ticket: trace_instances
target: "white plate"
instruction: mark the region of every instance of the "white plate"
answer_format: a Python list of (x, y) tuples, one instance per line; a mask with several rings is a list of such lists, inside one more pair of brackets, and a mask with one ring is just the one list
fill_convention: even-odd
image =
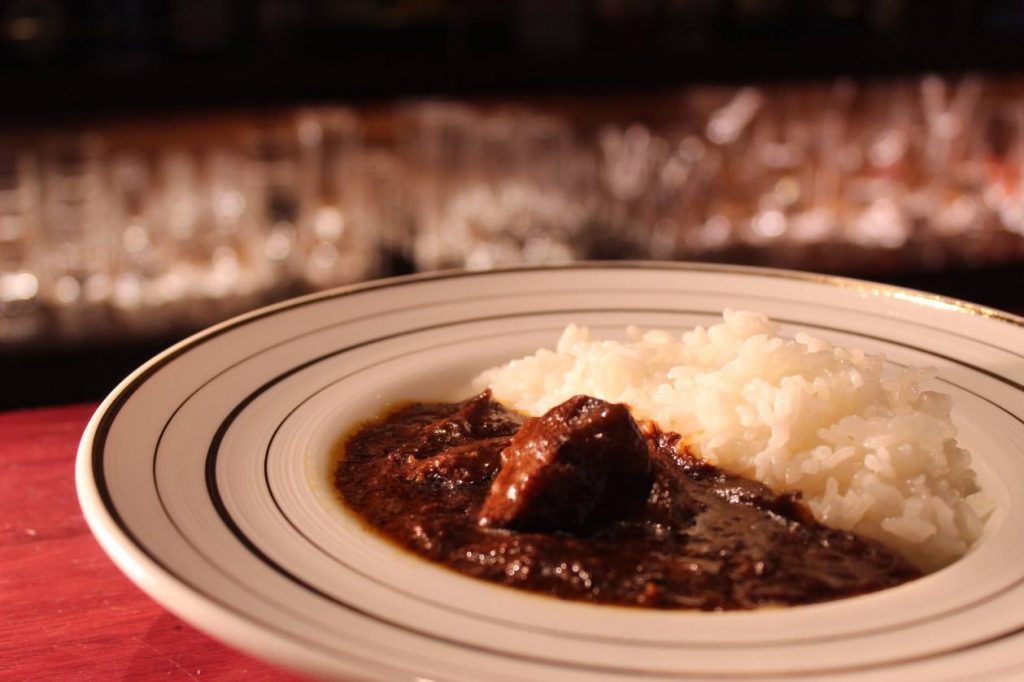
[[(105, 400), (85, 432), (77, 461), (78, 493), (90, 528), (119, 567), (158, 602), (203, 630), (254, 655), (316, 675), (373, 679), (762, 679), (769, 677), (918, 680), (1022, 678), (1024, 666), (1024, 320), (988, 309), (915, 292), (838, 279), (759, 269), (626, 263), (480, 273), (455, 273), (377, 282), (286, 302), (221, 324), (170, 349), (131, 375)], [(936, 387), (952, 394), (963, 443), (973, 452), (982, 485), (996, 506), (982, 539), (966, 557), (934, 575), (882, 593), (815, 606), (725, 614), (653, 611), (569, 603), (473, 580), (427, 563), (364, 531), (334, 497), (329, 480), (330, 450), (346, 430), (395, 399), (465, 397), (468, 380), (481, 369), (552, 343), (570, 320), (615, 334), (628, 324), (674, 328), (714, 322), (724, 307), (760, 310), (781, 321), (787, 334), (803, 328), (844, 344), (885, 352), (893, 363), (937, 366)]]

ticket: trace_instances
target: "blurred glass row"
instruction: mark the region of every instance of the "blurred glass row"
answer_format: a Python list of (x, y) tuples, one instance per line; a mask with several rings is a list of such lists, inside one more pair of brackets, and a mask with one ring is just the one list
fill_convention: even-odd
[(1024, 90), (1004, 84), (989, 87), (977, 76), (954, 80), (926, 77), (917, 81), (863, 86), (845, 80), (822, 86), (696, 89), (664, 102), (656, 121), (580, 126), (556, 117), (507, 112), (485, 113), (459, 106), (432, 105), (416, 108), (412, 122), (404, 127), (412, 151), (403, 154), (416, 178), (414, 261), (421, 267), (479, 267), (588, 258), (712, 259), (830, 271), (870, 273), (987, 265), (1024, 258)]
[(380, 228), (393, 201), (381, 194), (396, 177), (393, 155), (363, 149), (361, 121), (347, 109), (328, 109), (268, 118), (258, 123), (188, 131), (165, 126), (119, 134), (77, 133), (8, 140), (0, 146), (0, 320), (7, 342), (35, 338), (66, 339), (129, 334), (145, 335), (197, 327), (258, 304), (297, 292), (366, 279), (381, 273), (379, 248), (387, 241)]
[(699, 88), (633, 103), (625, 95), (608, 101), (537, 102), (531, 107), (427, 101), (365, 111), (325, 108), (235, 119), (115, 126), (100, 130), (11, 136), (0, 140), (0, 338), (7, 342), (154, 333), (196, 327), (284, 295), (368, 279), (404, 269), (473, 268), (611, 258), (721, 260), (860, 274), (984, 265), (1024, 259), (1024, 90), (1021, 83), (931, 77), (883, 84), (834, 83), (785, 87)]

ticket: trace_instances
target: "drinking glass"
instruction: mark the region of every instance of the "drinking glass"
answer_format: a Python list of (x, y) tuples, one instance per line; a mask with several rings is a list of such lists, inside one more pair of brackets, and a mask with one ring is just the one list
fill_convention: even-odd
[(40, 291), (43, 266), (38, 242), (40, 194), (34, 156), (21, 141), (0, 138), (0, 343), (24, 339), (36, 334), (42, 321)]
[(465, 227), (460, 214), (480, 203), (473, 182), (480, 158), (480, 117), (476, 111), (468, 106), (448, 102), (432, 101), (407, 105), (397, 116), (399, 144), (402, 156), (411, 170), (411, 191), (416, 229), (413, 247), (413, 259), (418, 269), (429, 270), (460, 265), (462, 258), (454, 254), (462, 249)]
[(359, 162), (359, 171), (356, 183), (358, 195), (354, 203), (355, 226), (364, 233), (373, 233), (367, 243), (376, 245), (375, 253), (367, 254), (368, 266), (386, 274), (403, 274), (413, 270), (414, 229), (413, 206), (409, 196), (410, 172), (399, 156), (393, 150), (382, 148), (367, 148), (362, 152)]
[(369, 170), (363, 166), (363, 133), (361, 123), (353, 111), (342, 107), (312, 109), (301, 113), (297, 122), (303, 158), (303, 171), (306, 175), (298, 243), (302, 256), (298, 262), (300, 278), (309, 286), (321, 288), (363, 280), (378, 270), (377, 235), (382, 226), (369, 224), (360, 213), (358, 205), (365, 173)]
[(108, 329), (105, 306), (112, 292), (112, 271), (116, 242), (109, 210), (102, 141), (93, 134), (68, 134), (44, 140), (41, 153), (42, 213), (40, 235), (45, 273), (44, 295), (54, 306), (62, 333), (73, 335), (95, 335)]
[(301, 228), (311, 204), (313, 169), (300, 141), (299, 131), (291, 118), (281, 121), (272, 121), (253, 129), (246, 134), (244, 144), (245, 149), (247, 194), (251, 199), (251, 218), (253, 222), (253, 234), (260, 254), (264, 281), (274, 287), (288, 287), (295, 273), (302, 271)]

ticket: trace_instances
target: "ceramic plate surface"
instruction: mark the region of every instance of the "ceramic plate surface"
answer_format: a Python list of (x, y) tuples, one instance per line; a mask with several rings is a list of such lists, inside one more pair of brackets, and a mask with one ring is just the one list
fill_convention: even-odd
[[(87, 521), (103, 547), (123, 571), (158, 602), (204, 631), (254, 655), (319, 676), (380, 680), (793, 679), (991, 680), (1024, 678), (1024, 320), (957, 301), (859, 282), (760, 269), (638, 264), (589, 264), (562, 268), (447, 274), (377, 282), (289, 301), (215, 326), (160, 355), (125, 380), (103, 403), (83, 436), (77, 464), (78, 492)], [(821, 605), (740, 613), (665, 612), (570, 603), (466, 578), (406, 553), (367, 531), (336, 500), (330, 484), (331, 449), (347, 431), (394, 400), (466, 398), (470, 379), (482, 369), (554, 344), (565, 323), (576, 322), (618, 336), (627, 324), (674, 329), (714, 323), (724, 307), (762, 311), (780, 322), (786, 335), (802, 329), (839, 343), (885, 353), (892, 363), (935, 366), (934, 387), (951, 395), (962, 444), (973, 452), (981, 485), (995, 506), (982, 538), (967, 556), (942, 571), (892, 590)]]

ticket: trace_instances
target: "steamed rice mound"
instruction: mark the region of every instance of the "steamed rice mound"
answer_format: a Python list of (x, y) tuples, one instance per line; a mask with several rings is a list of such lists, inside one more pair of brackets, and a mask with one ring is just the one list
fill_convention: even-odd
[(884, 357), (841, 347), (803, 333), (791, 339), (778, 336), (778, 325), (759, 313), (725, 311), (722, 324), (695, 328), (676, 338), (664, 331), (627, 329), (629, 342), (592, 339), (588, 329), (571, 325), (565, 329), (554, 352), (546, 350), (484, 372), (476, 380), (479, 387), (489, 386), (499, 401), (529, 415), (538, 415), (578, 393), (628, 405), (636, 418), (652, 420), (664, 430), (681, 433), (698, 455), (727, 471), (761, 481), (777, 492), (798, 491), (816, 518), (827, 525), (877, 539), (929, 571), (944, 566), (964, 554), (981, 532), (980, 499), (968, 453), (957, 445), (949, 397), (920, 387), (932, 374), (920, 369), (895, 370), (884, 366)]

